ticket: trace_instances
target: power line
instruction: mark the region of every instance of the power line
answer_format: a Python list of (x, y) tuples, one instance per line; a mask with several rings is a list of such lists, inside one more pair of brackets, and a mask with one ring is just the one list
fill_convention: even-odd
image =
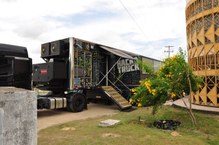
[(144, 36), (146, 39), (147, 37), (143, 30), (137, 22), (135, 18), (130, 12), (123, 2), (121, 1), (123, 0), (119, 0), (119, 1), (128, 14), (136, 25), (140, 31)]

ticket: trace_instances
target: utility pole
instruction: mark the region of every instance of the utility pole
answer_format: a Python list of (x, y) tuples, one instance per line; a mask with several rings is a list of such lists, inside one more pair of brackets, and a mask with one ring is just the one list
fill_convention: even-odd
[(168, 54), (168, 58), (170, 58), (170, 53), (175, 52), (172, 50), (171, 52), (171, 47), (175, 47), (173, 46), (164, 46), (169, 49), (168, 50), (163, 52), (169, 53)]

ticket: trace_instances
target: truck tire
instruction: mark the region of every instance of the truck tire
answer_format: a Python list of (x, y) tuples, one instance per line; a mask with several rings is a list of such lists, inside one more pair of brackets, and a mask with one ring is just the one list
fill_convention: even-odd
[(85, 96), (82, 94), (70, 94), (68, 99), (67, 108), (69, 111), (74, 112), (80, 112), (85, 108), (86, 102)]

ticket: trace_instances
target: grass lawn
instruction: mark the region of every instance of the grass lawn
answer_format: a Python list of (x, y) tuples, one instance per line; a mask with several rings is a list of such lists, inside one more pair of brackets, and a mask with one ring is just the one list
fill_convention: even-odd
[[(195, 113), (198, 123), (198, 127), (197, 129), (193, 127), (188, 114), (187, 111), (170, 107), (164, 106), (159, 111), (155, 116), (151, 116), (151, 108), (140, 108), (134, 111), (130, 112), (119, 112), (118, 114), (111, 116), (104, 116), (99, 118), (93, 119), (89, 119), (81, 121), (75, 121), (41, 130), (38, 134), (38, 144), (41, 145), (209, 145), (219, 145), (219, 117), (215, 115), (211, 115), (199, 113)], [(152, 126), (153, 121), (160, 119), (172, 119), (181, 121), (181, 125), (173, 134), (173, 131), (160, 130)], [(113, 127), (105, 128), (98, 127), (98, 123), (107, 119), (117, 119), (121, 120), (121, 123)], [(139, 115), (143, 121), (144, 120), (146, 121), (142, 123), (138, 122)]]

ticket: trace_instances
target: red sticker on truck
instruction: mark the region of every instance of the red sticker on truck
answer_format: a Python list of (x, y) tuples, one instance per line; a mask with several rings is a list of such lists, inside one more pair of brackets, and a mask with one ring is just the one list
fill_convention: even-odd
[(47, 69), (41, 69), (40, 73), (42, 74), (40, 75), (47, 75), (48, 71), (47, 73)]

